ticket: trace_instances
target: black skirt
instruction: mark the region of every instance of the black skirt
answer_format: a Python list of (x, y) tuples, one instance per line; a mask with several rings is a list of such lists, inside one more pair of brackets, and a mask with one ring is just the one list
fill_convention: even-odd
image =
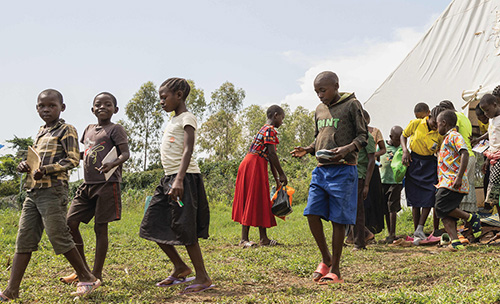
[(160, 184), (157, 188), (141, 223), (139, 236), (148, 240), (163, 244), (172, 245), (189, 245), (196, 244), (199, 238), (208, 238), (209, 233), (209, 207), (202, 179), (201, 174), (197, 174), (187, 173), (183, 181), (184, 193), (181, 199), (184, 206), (180, 206), (176, 200), (172, 200), (168, 194), (176, 175), (165, 176), (161, 179)]

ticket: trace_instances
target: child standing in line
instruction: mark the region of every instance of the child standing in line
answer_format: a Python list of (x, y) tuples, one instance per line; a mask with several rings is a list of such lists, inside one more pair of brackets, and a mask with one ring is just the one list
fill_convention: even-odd
[[(469, 193), (465, 195), (459, 208), (465, 212), (474, 213), (478, 212), (477, 201), (475, 189), (475, 176), (476, 158), (472, 149), (471, 141), (472, 131), (472, 125), (468, 117), (466, 117), (463, 113), (457, 112), (452, 102), (448, 100), (442, 100), (438, 105), (448, 110), (452, 110), (456, 114), (457, 118), (457, 130), (462, 136), (466, 144), (469, 156), (467, 168), (467, 178), (469, 186), (468, 192)], [(472, 229), (466, 221), (465, 228)]]
[[(308, 223), (312, 234), (322, 255), (322, 260), (313, 274), (313, 280), (320, 284), (343, 283), (340, 272), (340, 260), (344, 241), (346, 224), (355, 224), (357, 200), (357, 154), (367, 143), (367, 127), (362, 112), (362, 106), (353, 93), (339, 93), (339, 83), (337, 75), (329, 71), (318, 74), (314, 81), (315, 91), (321, 101), (315, 112), (315, 125), (316, 129), (314, 142), (309, 147), (296, 147), (291, 153), (293, 157), (302, 157), (308, 153), (313, 154), (320, 152), (331, 154), (327, 159), (318, 157), (318, 166), (313, 170), (307, 205), (303, 213), (308, 219)], [(331, 222), (333, 227), (332, 238), (332, 253), (329, 252), (323, 229), (322, 219)]]
[(469, 155), (467, 145), (460, 133), (456, 130), (457, 120), (457, 116), (453, 110), (445, 110), (438, 115), (437, 120), (438, 133), (444, 137), (439, 153), (438, 164), (439, 182), (436, 186), (437, 190), (436, 197), (435, 208), (437, 216), (442, 219), (445, 228), (451, 239), (451, 243), (447, 249), (455, 251), (465, 248), (458, 238), (456, 220), (459, 218), (470, 223), (474, 237), (479, 237), (481, 233), (481, 226), (479, 216), (464, 211), (459, 208), (463, 198), (467, 194), (468, 188), (468, 181), (466, 172)]
[[(407, 201), (408, 205), (412, 207), (412, 213), (415, 232), (414, 237), (423, 240), (427, 239), (423, 229), (427, 218), (435, 202), (435, 185), (437, 182), (437, 158), (433, 155), (438, 152), (443, 138), (437, 131), (436, 116), (444, 109), (440, 107), (436, 107), (431, 111), (431, 115), (422, 119), (418, 119), (412, 120), (404, 130), (401, 136), (401, 146), (403, 150), (403, 162), (408, 168), (406, 173), (405, 188)], [(411, 137), (409, 146), (410, 151), (407, 146), (407, 138)]]
[(19, 297), (19, 288), (33, 251), (37, 251), (44, 228), (56, 254), (63, 254), (75, 270), (81, 282), (77, 286), (77, 291), (71, 294), (81, 296), (91, 292), (100, 286), (101, 282), (87, 269), (73, 241), (66, 222), (66, 217), (68, 198), (68, 171), (78, 165), (79, 161), (78, 136), (75, 128), (60, 119), (60, 113), (65, 110), (62, 94), (54, 89), (48, 89), (41, 92), (38, 96), (36, 108), (39, 115), (46, 124), (40, 128), (35, 140), (34, 147), (41, 159), (39, 168), (31, 168), (26, 161), (21, 162), (17, 168), (19, 172), (29, 172), (25, 186), (27, 190), (27, 196), (24, 202), (20, 219), (16, 244), (16, 252), (13, 259), (11, 272), (7, 288), (0, 295), (0, 301), (7, 301)]
[(196, 271), (196, 276), (191, 285), (187, 286), (182, 293), (200, 292), (214, 287), (206, 270), (198, 240), (198, 238), (208, 239), (209, 223), (209, 207), (200, 170), (192, 155), (195, 143), (195, 131), (197, 127), (197, 122), (195, 116), (187, 110), (185, 101), (189, 94), (190, 87), (187, 81), (181, 78), (169, 78), (159, 87), (160, 104), (167, 113), (175, 112), (163, 135), (161, 147), (161, 160), (165, 175), (161, 180), (146, 211), (140, 227), (140, 237), (156, 242), (173, 263), (174, 268), (170, 276), (157, 284), (157, 286), (166, 287), (191, 281), (191, 279), (185, 278), (193, 272), (181, 258), (174, 246), (179, 245), (185, 246)]
[(388, 236), (382, 241), (387, 244), (391, 244), (396, 238), (396, 228), (397, 214), (401, 209), (401, 205), (400, 201), (402, 188), (402, 183), (397, 183), (394, 179), (394, 175), (391, 166), (393, 156), (400, 147), (400, 138), (403, 131), (402, 127), (398, 126), (393, 126), (390, 131), (389, 139), (386, 146), (387, 150), (386, 154), (382, 155), (380, 160), (381, 164), (380, 170), (383, 193), (383, 200), (386, 205), (387, 203), (386, 223), (388, 231)]
[[(96, 243), (94, 265), (92, 273), (102, 281), (102, 271), (108, 248), (108, 223), (121, 219), (121, 199), (120, 184), (122, 180), (122, 165), (129, 157), (128, 137), (125, 130), (121, 125), (111, 122), (112, 117), (118, 110), (116, 98), (110, 93), (102, 92), (95, 97), (91, 111), (97, 118), (98, 123), (87, 126), (80, 141), (85, 145), (85, 151), (81, 155), (84, 161), (84, 182), (78, 189), (68, 212), (67, 221), (77, 248), (87, 267), (90, 270), (85, 258), (83, 239), (78, 228), (81, 222), (87, 223), (95, 216), (94, 230), (96, 234)], [(75, 273), (60, 279), (63, 283), (71, 284), (78, 279)], [(115, 148), (117, 157), (111, 160), (104, 162), (104, 159), (113, 148)], [(105, 178), (105, 173), (116, 167), (116, 169), (108, 179)]]
[(367, 227), (367, 240), (372, 240), (376, 236), (373, 234), (381, 232), (384, 228), (384, 213), (385, 207), (382, 201), (382, 189), (380, 173), (378, 163), (380, 160), (380, 156), (386, 153), (386, 148), (382, 133), (378, 128), (370, 126), (370, 115), (365, 109), (363, 112), (369, 133), (373, 136), (376, 147), (376, 151), (374, 154), (375, 160), (375, 164), (371, 178), (366, 180), (369, 182), (369, 191), (364, 201), (365, 221), (365, 227)]
[[(488, 135), (489, 121), (488, 117), (486, 117), (483, 111), (478, 104), (475, 109), (475, 111), (478, 121), (479, 128), (480, 134), (472, 134), (479, 137), (471, 140), (471, 145), (474, 146), (482, 140), (488, 139)], [(485, 199), (487, 196), (487, 191), (489, 182), (490, 170), (489, 164), (487, 161), (487, 157), (483, 156), (484, 157), (484, 161), (482, 169), (484, 175), (483, 180), (483, 192)]]
[[(357, 208), (356, 215), (356, 222), (353, 226), (352, 233), (348, 238), (348, 239), (352, 237), (354, 245), (353, 251), (366, 249), (366, 242), (374, 238), (374, 234), (370, 230), (366, 228), (365, 221), (366, 223), (364, 202), (369, 194), (370, 188), (370, 183), (375, 167), (375, 157), (376, 145), (373, 137), (368, 131), (368, 136), (367, 145), (360, 150), (358, 154), (357, 172), (358, 176)], [(349, 243), (347, 239), (345, 243)]]
[(500, 195), (500, 162), (498, 161), (500, 158), (500, 107), (497, 103), (497, 100), (495, 96), (491, 94), (485, 94), (481, 99), (479, 105), (489, 119), (488, 138), (489, 136), (489, 148), (483, 153), (487, 157), (487, 161), (490, 166), (490, 174), (486, 200), (492, 207), (497, 205), (497, 210), (500, 210), (500, 208), (498, 208)]
[(260, 246), (273, 246), (278, 245), (277, 241), (268, 238), (266, 229), (277, 225), (271, 210), (271, 206), (267, 165), (268, 161), (278, 189), (281, 185), (286, 186), (287, 180), (276, 153), (276, 146), (279, 142), (275, 128), (279, 128), (282, 124), (285, 114), (283, 109), (277, 105), (273, 105), (267, 109), (267, 122), (260, 130), (254, 138), (247, 154), (239, 166), (236, 182), (232, 213), (232, 219), (242, 225), (242, 232), (240, 244), (243, 248), (254, 247), (256, 243), (249, 241), (249, 232), (250, 226), (259, 227), (260, 241)]

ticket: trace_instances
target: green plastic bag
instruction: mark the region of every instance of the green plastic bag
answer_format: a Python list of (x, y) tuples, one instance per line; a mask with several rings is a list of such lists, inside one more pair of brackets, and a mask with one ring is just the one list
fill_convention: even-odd
[(395, 182), (400, 183), (402, 182), (405, 175), (406, 174), (407, 166), (404, 165), (402, 160), (403, 156), (403, 151), (401, 147), (394, 153), (394, 155), (391, 164), (391, 168), (393, 172)]

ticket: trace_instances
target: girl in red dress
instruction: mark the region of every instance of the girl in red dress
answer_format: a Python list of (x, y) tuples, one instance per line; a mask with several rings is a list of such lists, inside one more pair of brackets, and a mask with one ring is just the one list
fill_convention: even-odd
[(267, 165), (269, 160), (272, 172), (278, 188), (287, 184), (287, 179), (280, 164), (276, 151), (276, 146), (279, 142), (275, 128), (279, 128), (282, 124), (285, 114), (283, 109), (277, 105), (273, 105), (267, 109), (267, 122), (260, 130), (254, 138), (247, 154), (239, 166), (236, 182), (232, 213), (232, 219), (242, 225), (242, 234), (240, 244), (244, 248), (256, 246), (256, 243), (249, 241), (249, 232), (250, 226), (259, 227), (260, 241), (260, 246), (273, 246), (279, 244), (274, 240), (268, 239), (266, 229), (277, 225), (271, 210), (269, 183)]

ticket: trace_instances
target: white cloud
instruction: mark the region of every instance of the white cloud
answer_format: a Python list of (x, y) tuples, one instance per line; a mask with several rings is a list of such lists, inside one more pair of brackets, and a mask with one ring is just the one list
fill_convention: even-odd
[[(335, 58), (329, 58), (317, 60), (310, 60), (311, 64), (303, 76), (298, 81), (300, 88), (300, 92), (287, 95), (281, 102), (290, 105), (293, 109), (300, 105), (309, 109), (313, 110), (319, 102), (313, 88), (313, 81), (316, 75), (321, 72), (327, 70), (334, 71), (339, 76), (340, 82), (340, 91), (355, 92), (357, 97), (362, 103), (368, 99), (371, 95), (396, 68), (403, 60), (421, 38), (424, 33), (411, 28), (402, 28), (395, 31), (393, 41), (365, 41), (353, 48), (354, 51), (352, 56), (343, 56)], [(283, 54), (287, 59), (292, 61), (296, 60), (296, 64), (303, 64), (307, 61), (302, 54), (293, 51), (289, 51)]]

